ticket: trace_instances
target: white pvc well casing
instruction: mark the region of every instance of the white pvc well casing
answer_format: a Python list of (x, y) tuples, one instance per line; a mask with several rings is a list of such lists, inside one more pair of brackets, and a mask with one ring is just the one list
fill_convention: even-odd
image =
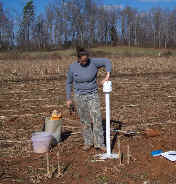
[(112, 85), (111, 81), (106, 81), (103, 85), (103, 92), (105, 93), (105, 97), (106, 111), (106, 143), (107, 153), (98, 155), (100, 158), (101, 159), (105, 159), (109, 158), (116, 159), (119, 157), (118, 154), (111, 154), (111, 150), (110, 137), (110, 93), (112, 90)]
[(107, 154), (109, 155), (111, 154), (110, 141), (110, 94), (109, 94), (112, 90), (112, 85), (111, 81), (105, 81), (104, 85), (103, 86), (103, 91), (105, 94), (106, 111), (106, 140)]

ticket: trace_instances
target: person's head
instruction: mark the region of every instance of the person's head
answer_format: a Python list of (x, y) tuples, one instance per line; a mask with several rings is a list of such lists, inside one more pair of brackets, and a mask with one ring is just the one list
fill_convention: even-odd
[(83, 48), (77, 48), (77, 52), (78, 62), (83, 66), (87, 65), (89, 57), (89, 55), (88, 51)]

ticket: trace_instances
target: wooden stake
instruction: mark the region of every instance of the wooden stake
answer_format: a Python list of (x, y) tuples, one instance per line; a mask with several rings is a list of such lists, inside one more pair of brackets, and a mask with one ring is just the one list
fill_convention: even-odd
[(46, 155), (47, 167), (47, 177), (50, 178), (51, 178), (50, 168), (49, 161), (49, 155), (47, 151)]
[(120, 137), (118, 140), (118, 146), (119, 152), (118, 152), (120, 160), (120, 167), (122, 164), (121, 152), (120, 147)]
[(130, 156), (131, 158), (130, 151), (130, 147), (131, 146), (127, 145), (127, 164), (131, 163), (130, 162)]
[(57, 177), (61, 177), (62, 175), (61, 169), (60, 166), (60, 155), (58, 150), (57, 154), (58, 166), (58, 172)]

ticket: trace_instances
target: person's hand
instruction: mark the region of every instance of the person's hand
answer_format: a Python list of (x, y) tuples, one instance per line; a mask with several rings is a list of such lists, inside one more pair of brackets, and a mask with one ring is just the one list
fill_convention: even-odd
[(105, 82), (106, 81), (108, 80), (106, 78), (101, 81), (101, 85), (103, 85)]
[(108, 81), (110, 76), (110, 72), (107, 72), (106, 76), (101, 82), (102, 86), (105, 82), (106, 81)]
[(67, 103), (67, 108), (71, 108), (70, 107), (72, 103), (72, 100), (67, 100), (66, 105)]

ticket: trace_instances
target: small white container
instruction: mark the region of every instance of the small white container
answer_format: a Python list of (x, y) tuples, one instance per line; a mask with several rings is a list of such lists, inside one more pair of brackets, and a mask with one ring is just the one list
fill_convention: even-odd
[(32, 138), (33, 150), (36, 153), (44, 153), (49, 151), (50, 144), (52, 140), (52, 138), (53, 138), (51, 134), (47, 132), (37, 132), (32, 134)]
[(110, 93), (112, 90), (112, 82), (110, 81), (105, 81), (103, 85), (103, 92), (108, 93)]

